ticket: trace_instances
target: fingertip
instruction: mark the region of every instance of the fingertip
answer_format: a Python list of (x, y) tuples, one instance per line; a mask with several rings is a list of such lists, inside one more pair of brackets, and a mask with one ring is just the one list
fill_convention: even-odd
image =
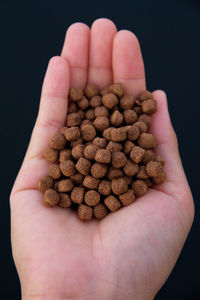
[(109, 26), (111, 30), (112, 28), (113, 30), (113, 31), (117, 32), (117, 28), (115, 23), (111, 20), (107, 18), (99, 18), (95, 20), (92, 24), (91, 29), (95, 28), (97, 26), (101, 25), (105, 26)]
[(72, 32), (74, 33), (77, 32), (88, 32), (90, 31), (90, 27), (86, 24), (82, 22), (76, 22), (72, 24), (67, 28), (66, 33), (66, 35)]

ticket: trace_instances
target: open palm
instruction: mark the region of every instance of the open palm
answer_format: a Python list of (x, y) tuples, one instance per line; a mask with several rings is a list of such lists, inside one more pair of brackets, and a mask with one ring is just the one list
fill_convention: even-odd
[(43, 86), (39, 113), (27, 153), (11, 193), (12, 233), (12, 244), (14, 258), (21, 282), (23, 299), (85, 299), (89, 300), (130, 299), (152, 299), (168, 277), (177, 259), (189, 231), (193, 218), (194, 211), (191, 193), (180, 160), (176, 138), (168, 113), (166, 97), (163, 91), (155, 91), (154, 96), (158, 104), (158, 111), (153, 118), (153, 124), (151, 129), (159, 142), (156, 151), (164, 157), (166, 164), (167, 182), (151, 190), (144, 196), (138, 199), (131, 205), (109, 215), (101, 221), (94, 220), (88, 223), (81, 222), (72, 211), (59, 208), (49, 209), (42, 205), (42, 194), (37, 189), (37, 182), (39, 178), (47, 173), (48, 163), (42, 156), (44, 150), (47, 146), (49, 138), (64, 124), (68, 102), (68, 91), (70, 86), (79, 86), (84, 87), (87, 82), (95, 83), (101, 88), (106, 86), (113, 82), (121, 82), (126, 87), (126, 92), (135, 96), (145, 88), (145, 77), (142, 57), (138, 41), (134, 34), (125, 30), (117, 32), (115, 25), (108, 19), (99, 19), (94, 22), (90, 30), (85, 24), (78, 23), (74, 24), (68, 29), (61, 56), (52, 58), (48, 67)]

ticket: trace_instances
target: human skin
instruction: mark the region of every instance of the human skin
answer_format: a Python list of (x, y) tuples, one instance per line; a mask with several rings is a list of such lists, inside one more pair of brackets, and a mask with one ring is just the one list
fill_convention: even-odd
[(70, 26), (67, 32), (61, 56), (53, 57), (49, 63), (43, 85), (39, 112), (26, 155), (12, 190), (10, 199), (11, 213), (11, 231), (13, 255), (20, 280), (23, 300), (35, 299), (40, 300), (112, 300), (152, 300), (167, 279), (175, 264), (191, 227), (194, 215), (194, 206), (191, 192), (186, 179), (179, 155), (177, 139), (169, 117), (165, 92), (157, 90), (153, 93), (158, 105), (158, 112), (154, 115), (151, 130), (157, 139), (158, 143), (156, 150), (166, 161), (165, 170), (168, 178), (164, 183), (149, 190), (147, 194), (139, 198), (131, 205), (123, 208), (100, 221), (95, 220), (85, 223), (79, 220), (73, 211), (57, 207), (52, 209), (44, 207), (42, 203), (42, 194), (37, 188), (38, 179), (42, 176), (46, 175), (49, 164), (43, 157), (43, 153), (47, 146), (49, 138), (63, 125), (66, 118), (69, 86), (79, 86), (84, 87), (87, 82), (93, 82), (101, 88), (106, 86), (113, 82), (121, 82), (125, 87), (127, 93), (135, 96), (146, 88), (144, 67), (139, 42), (134, 34), (126, 30), (117, 31), (114, 23), (107, 19), (97, 19), (90, 29), (86, 24), (76, 23)]

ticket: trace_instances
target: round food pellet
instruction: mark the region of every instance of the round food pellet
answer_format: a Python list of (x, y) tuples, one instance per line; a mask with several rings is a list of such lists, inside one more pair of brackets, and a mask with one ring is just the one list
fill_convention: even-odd
[(83, 202), (84, 196), (84, 188), (80, 187), (74, 187), (72, 191), (71, 192), (71, 198), (72, 202), (76, 203), (77, 204), (81, 204)]
[(72, 190), (74, 186), (73, 181), (70, 179), (64, 179), (59, 181), (58, 182), (58, 191), (61, 192), (68, 192)]
[(114, 152), (118, 151), (122, 151), (123, 147), (121, 143), (117, 143), (117, 142), (110, 141), (107, 146), (106, 149), (110, 151), (111, 153)]
[(66, 193), (59, 193), (60, 199), (59, 203), (58, 201), (58, 206), (63, 208), (67, 208), (71, 206), (71, 201), (70, 196)]
[(108, 207), (111, 212), (115, 212), (116, 211), (121, 207), (121, 203), (120, 202), (115, 196), (111, 195), (107, 197), (104, 200), (104, 204)]
[(47, 158), (45, 159), (52, 163), (55, 163), (57, 161), (58, 157), (58, 151), (54, 149), (50, 148), (47, 148), (44, 153), (44, 157)]
[(72, 158), (71, 151), (70, 149), (64, 149), (60, 151), (59, 154), (59, 162), (65, 161), (66, 160), (70, 160)]
[(75, 101), (79, 101), (83, 96), (83, 92), (81, 88), (77, 87), (72, 87), (71, 89), (70, 87), (69, 95), (71, 100)]
[(90, 141), (94, 139), (96, 135), (96, 131), (93, 125), (89, 124), (84, 125), (81, 129), (81, 133), (83, 140), (88, 141)]
[(86, 96), (90, 99), (95, 96), (98, 95), (99, 91), (98, 87), (94, 84), (90, 83), (88, 84), (87, 85), (85, 89), (85, 92)]
[(107, 178), (110, 180), (115, 179), (113, 178), (118, 178), (123, 176), (123, 174), (122, 170), (118, 168), (110, 167), (107, 174)]
[(109, 127), (110, 125), (109, 120), (108, 118), (104, 116), (105, 117), (97, 117), (93, 122), (94, 125), (97, 130), (101, 132), (102, 131), (103, 131)]
[(64, 147), (66, 143), (66, 141), (65, 136), (61, 133), (56, 133), (51, 139), (50, 137), (49, 143), (49, 147), (54, 149), (57, 150), (62, 150)]
[(102, 180), (99, 185), (98, 188), (99, 193), (105, 196), (107, 196), (111, 194), (111, 189), (112, 191), (111, 185), (111, 181), (106, 180)]
[(111, 137), (112, 141), (117, 142), (121, 142), (126, 140), (127, 136), (126, 131), (124, 127), (119, 127), (121, 128), (113, 128), (111, 131)]
[(91, 162), (88, 160), (82, 157), (81, 157), (76, 164), (76, 166), (75, 166), (77, 170), (77, 171), (83, 175), (88, 175), (89, 171), (91, 167)]
[(122, 152), (113, 152), (112, 155), (112, 166), (116, 168), (120, 168), (124, 166), (126, 164), (127, 160), (126, 155)]
[(130, 160), (128, 160), (123, 168), (123, 171), (125, 175), (129, 176), (133, 176), (138, 173), (138, 165), (134, 163)]
[(104, 138), (96, 137), (92, 142), (92, 143), (100, 148), (102, 148), (102, 149), (106, 147), (107, 143), (107, 140)]
[(91, 172), (92, 176), (98, 179), (99, 178), (101, 178), (105, 176), (107, 172), (107, 165), (102, 163), (97, 162), (93, 164), (91, 168)]
[(45, 192), (46, 190), (54, 188), (53, 187), (54, 182), (53, 179), (49, 176), (42, 176), (38, 182), (38, 188), (41, 192)]
[(133, 203), (135, 199), (134, 191), (132, 189), (128, 189), (128, 191), (126, 193), (119, 195), (119, 198), (123, 206), (125, 206), (129, 205)]
[(85, 147), (83, 144), (80, 144), (76, 145), (76, 146), (72, 148), (72, 155), (75, 160), (77, 160), (82, 157), (83, 157), (84, 153)]
[(136, 146), (131, 150), (130, 156), (131, 160), (135, 163), (137, 164), (141, 162), (145, 154), (145, 150), (143, 148)]
[(97, 189), (99, 184), (100, 180), (89, 175), (85, 176), (85, 177), (83, 181), (83, 184), (86, 188), (91, 189)]
[(67, 160), (60, 163), (60, 169), (63, 175), (66, 176), (70, 176), (74, 174), (75, 174), (76, 171), (75, 168), (74, 162), (70, 160)]
[(95, 157), (96, 153), (99, 148), (99, 147), (93, 144), (89, 144), (91, 145), (87, 145), (84, 150), (84, 154), (85, 158), (90, 159), (88, 160), (93, 160)]
[(61, 174), (60, 166), (57, 164), (51, 164), (49, 167), (48, 171), (48, 175), (54, 179), (56, 179), (60, 178)]
[(100, 201), (100, 195), (97, 191), (93, 190), (90, 190), (86, 192), (85, 195), (84, 200), (86, 204), (90, 206), (94, 206), (98, 204)]
[(140, 138), (139, 136), (138, 142), (137, 142), (139, 146), (145, 149), (150, 149), (155, 147), (157, 143), (155, 138), (152, 134), (148, 133), (141, 133)]
[(120, 98), (124, 95), (124, 89), (122, 85), (123, 84), (117, 83), (110, 85), (109, 88), (110, 92), (111, 92)]
[(43, 198), (43, 202), (45, 206), (50, 207), (52, 207), (57, 206), (58, 202), (59, 202), (60, 198), (59, 194), (54, 190), (52, 189), (47, 189), (44, 194)]
[(111, 159), (111, 152), (109, 150), (103, 149), (98, 149), (95, 156), (95, 160), (98, 162), (103, 163), (110, 163)]
[(106, 206), (101, 203), (96, 205), (95, 205), (93, 209), (93, 211), (95, 218), (99, 219), (99, 220), (104, 218), (108, 213), (108, 211), (106, 207)]
[(116, 95), (112, 93), (108, 93), (102, 96), (102, 102), (106, 108), (107, 107), (109, 109), (111, 109), (117, 105), (118, 103), (118, 99)]
[(112, 190), (114, 194), (119, 195), (124, 193), (128, 190), (128, 186), (126, 181), (123, 177), (121, 178), (117, 178), (112, 180)]
[(132, 189), (133, 189), (136, 196), (138, 197), (142, 196), (147, 192), (148, 188), (148, 187), (144, 180), (135, 180), (132, 185)]
[(84, 204), (80, 204), (78, 207), (78, 216), (80, 220), (85, 221), (89, 221), (93, 218), (92, 217), (93, 212), (92, 207), (90, 207)]

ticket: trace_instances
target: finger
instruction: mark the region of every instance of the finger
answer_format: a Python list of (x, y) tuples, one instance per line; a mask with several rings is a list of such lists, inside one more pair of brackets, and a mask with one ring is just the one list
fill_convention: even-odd
[(66, 118), (68, 101), (69, 79), (69, 66), (67, 61), (61, 57), (53, 57), (50, 61), (48, 66), (43, 85), (40, 104), (39, 112), (28, 149), (25, 159), (25, 161), (30, 159), (34, 157), (42, 157), (44, 150), (48, 145), (48, 141), (51, 136), (64, 124)]
[[(175, 187), (179, 187), (179, 184), (185, 184), (187, 187), (187, 183), (186, 179), (179, 154), (177, 138), (170, 119), (167, 102), (167, 98), (165, 92), (158, 90), (153, 93), (154, 97), (157, 102), (158, 110), (156, 114), (152, 115), (152, 123), (150, 131), (155, 135), (158, 144), (156, 148), (156, 153), (163, 157), (166, 163), (164, 168), (166, 172), (167, 176), (167, 181), (171, 182)], [(162, 186), (166, 189), (166, 184)]]
[(145, 89), (145, 76), (144, 65), (139, 43), (136, 36), (132, 32), (125, 30), (121, 30), (115, 35), (113, 43), (113, 57), (112, 61), (113, 71), (113, 78), (115, 83), (122, 83), (125, 87), (127, 93), (136, 96)]
[(102, 88), (112, 83), (112, 49), (113, 39), (117, 31), (116, 27), (114, 23), (108, 19), (102, 19), (95, 20), (91, 28), (90, 46), (89, 55), (89, 62), (88, 81), (93, 83)]
[(89, 27), (85, 24), (81, 23), (75, 23), (71, 25), (67, 31), (65, 40), (61, 56), (67, 59), (70, 65), (71, 76), (70, 82), (71, 80), (71, 86), (78, 86), (83, 88), (87, 82), (88, 60), (88, 56), (90, 35), (90, 31)]

